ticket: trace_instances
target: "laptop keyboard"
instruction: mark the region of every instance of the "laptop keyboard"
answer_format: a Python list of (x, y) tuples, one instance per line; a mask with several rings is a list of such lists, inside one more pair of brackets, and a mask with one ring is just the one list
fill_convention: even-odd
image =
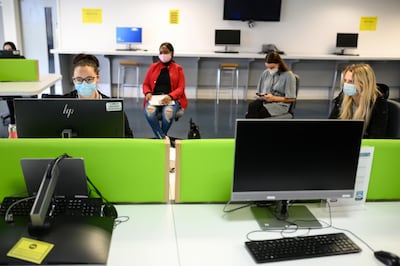
[[(64, 215), (69, 216), (103, 216), (102, 210), (104, 205), (101, 199), (99, 198), (54, 198), (50, 208), (49, 215), (52, 216), (60, 216)], [(2, 202), (0, 208), (0, 217), (4, 217), (11, 204), (21, 199), (21, 201), (13, 206), (8, 212), (14, 216), (29, 216), (35, 199), (22, 200), (25, 198), (19, 197), (5, 197)]]

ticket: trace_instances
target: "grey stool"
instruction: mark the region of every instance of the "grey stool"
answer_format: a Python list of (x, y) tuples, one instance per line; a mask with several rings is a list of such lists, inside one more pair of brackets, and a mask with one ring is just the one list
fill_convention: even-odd
[[(117, 98), (124, 97), (124, 89), (126, 86), (129, 87), (137, 87), (137, 102), (139, 101), (140, 91), (140, 81), (139, 76), (140, 72), (140, 68), (138, 63), (134, 61), (120, 61), (118, 71), (118, 81)], [(136, 72), (136, 78), (135, 83), (126, 83), (126, 71), (129, 69), (134, 69)], [(122, 92), (121, 94), (121, 90), (122, 88)]]
[(217, 104), (219, 104), (219, 93), (221, 85), (221, 75), (225, 73), (231, 74), (232, 76), (232, 99), (233, 97), (233, 91), (235, 87), (236, 89), (236, 103), (238, 103), (239, 83), (239, 64), (233, 63), (222, 63), (224, 64), (219, 64), (219, 66), (217, 72), (217, 81), (216, 96)]

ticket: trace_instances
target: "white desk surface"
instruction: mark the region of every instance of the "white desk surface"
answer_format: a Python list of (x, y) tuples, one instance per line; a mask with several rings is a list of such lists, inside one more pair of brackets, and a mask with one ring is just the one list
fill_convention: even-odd
[(142, 204), (138, 205), (117, 205), (118, 216), (129, 216), (129, 220), (118, 225), (113, 232), (109, 256), (107, 265), (112, 266), (131, 265), (152, 266), (156, 265), (171, 266), (175, 266), (179, 265), (178, 260), (176, 240), (174, 230), (173, 214), (171, 210), (172, 206), (167, 204)]
[[(374, 61), (400, 61), (400, 56), (361, 55), (357, 56), (327, 54), (294, 54), (290, 53), (281, 56), (283, 59), (304, 60), (322, 60), (345, 61), (357, 61), (361, 60)], [(176, 57), (212, 58), (226, 58), (261, 59), (265, 58), (265, 54), (254, 52), (241, 51), (238, 53), (216, 53), (212, 51), (200, 51), (196, 52), (186, 51), (176, 51), (174, 55)], [(154, 56), (160, 53), (157, 51), (145, 51), (141, 50), (135, 51), (100, 50), (91, 50), (85, 51), (61, 49), (53, 49), (50, 51), (54, 54), (68, 54), (89, 53), (97, 55), (120, 56)]]
[(58, 81), (61, 80), (62, 76), (58, 74), (48, 74), (40, 76), (39, 81), (4, 82), (0, 82), (0, 96), (27, 96), (38, 95), (46, 89), (53, 85)]
[[(245, 248), (244, 244), (248, 233), (259, 229), (248, 207), (229, 213), (223, 213), (224, 204), (135, 204), (131, 205), (116, 205), (119, 216), (129, 216), (129, 221), (120, 224), (114, 229), (108, 261), (108, 266), (121, 265), (133, 265), (194, 266), (232, 266), (257, 265)], [(333, 226), (349, 230), (366, 242), (375, 250), (386, 250), (400, 255), (400, 231), (398, 227), (400, 215), (400, 202), (381, 202), (377, 203), (367, 203), (364, 209), (332, 211)], [(298, 265), (312, 266), (349, 265), (378, 266), (382, 265), (373, 255), (372, 251), (364, 244), (350, 233), (344, 232), (361, 247), (362, 252), (348, 255), (332, 256), (309, 259), (296, 260), (264, 264), (269, 265), (289, 266)], [(329, 216), (325, 207), (317, 205), (307, 205), (317, 218), (321, 221), (329, 222)], [(251, 235), (253, 239), (268, 239), (281, 237), (280, 233), (272, 233), (258, 232)], [(313, 230), (308, 234), (322, 234), (341, 231), (332, 228)], [(289, 236), (301, 235), (306, 231), (299, 231)]]

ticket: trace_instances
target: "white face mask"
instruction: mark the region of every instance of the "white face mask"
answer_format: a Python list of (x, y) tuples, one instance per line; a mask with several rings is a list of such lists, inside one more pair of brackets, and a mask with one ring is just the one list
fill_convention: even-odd
[(268, 68), (267, 71), (272, 75), (273, 75), (278, 72), (278, 69), (272, 69)]
[(160, 54), (159, 57), (160, 61), (164, 63), (165, 63), (169, 62), (172, 58), (172, 55), (170, 54)]

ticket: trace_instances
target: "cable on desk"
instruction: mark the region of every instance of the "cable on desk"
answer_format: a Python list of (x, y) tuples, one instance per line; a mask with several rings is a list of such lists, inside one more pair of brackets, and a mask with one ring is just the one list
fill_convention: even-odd
[(375, 250), (365, 241), (360, 237), (353, 232), (347, 229), (336, 227), (333, 225), (332, 218), (332, 213), (331, 206), (328, 200), (326, 203), (328, 207), (329, 218), (329, 222), (327, 224), (325, 221), (321, 220), (318, 219), (318, 221), (326, 225), (321, 228), (304, 228), (300, 229), (296, 228), (290, 228), (282, 230), (282, 229), (277, 230), (269, 229), (263, 229), (251, 231), (250, 232), (246, 234), (246, 238), (250, 241), (255, 241), (249, 236), (254, 233), (271, 232), (280, 233), (281, 237), (286, 238), (284, 237), (289, 237), (284, 233), (295, 233), (299, 231), (300, 230), (306, 230), (308, 231), (304, 234), (303, 234), (299, 236), (304, 236), (308, 235), (311, 230), (332, 228), (337, 230), (346, 232), (350, 234), (356, 238), (361, 242), (369, 249), (373, 252), (375, 252)]
[(229, 201), (224, 205), (223, 212), (226, 213), (230, 213), (238, 210), (244, 208), (248, 207), (252, 205), (252, 203), (250, 203), (240, 206), (236, 208), (231, 209), (227, 209), (227, 208), (231, 203), (231, 201)]
[(5, 217), (5, 222), (9, 223), (13, 222), (13, 215), (9, 213), (13, 207), (21, 203), (22, 202), (31, 200), (36, 198), (36, 196), (30, 196), (32, 197), (28, 197), (21, 199), (20, 199), (16, 201), (11, 204), (10, 205), (7, 209), (5, 213), (4, 219)]

